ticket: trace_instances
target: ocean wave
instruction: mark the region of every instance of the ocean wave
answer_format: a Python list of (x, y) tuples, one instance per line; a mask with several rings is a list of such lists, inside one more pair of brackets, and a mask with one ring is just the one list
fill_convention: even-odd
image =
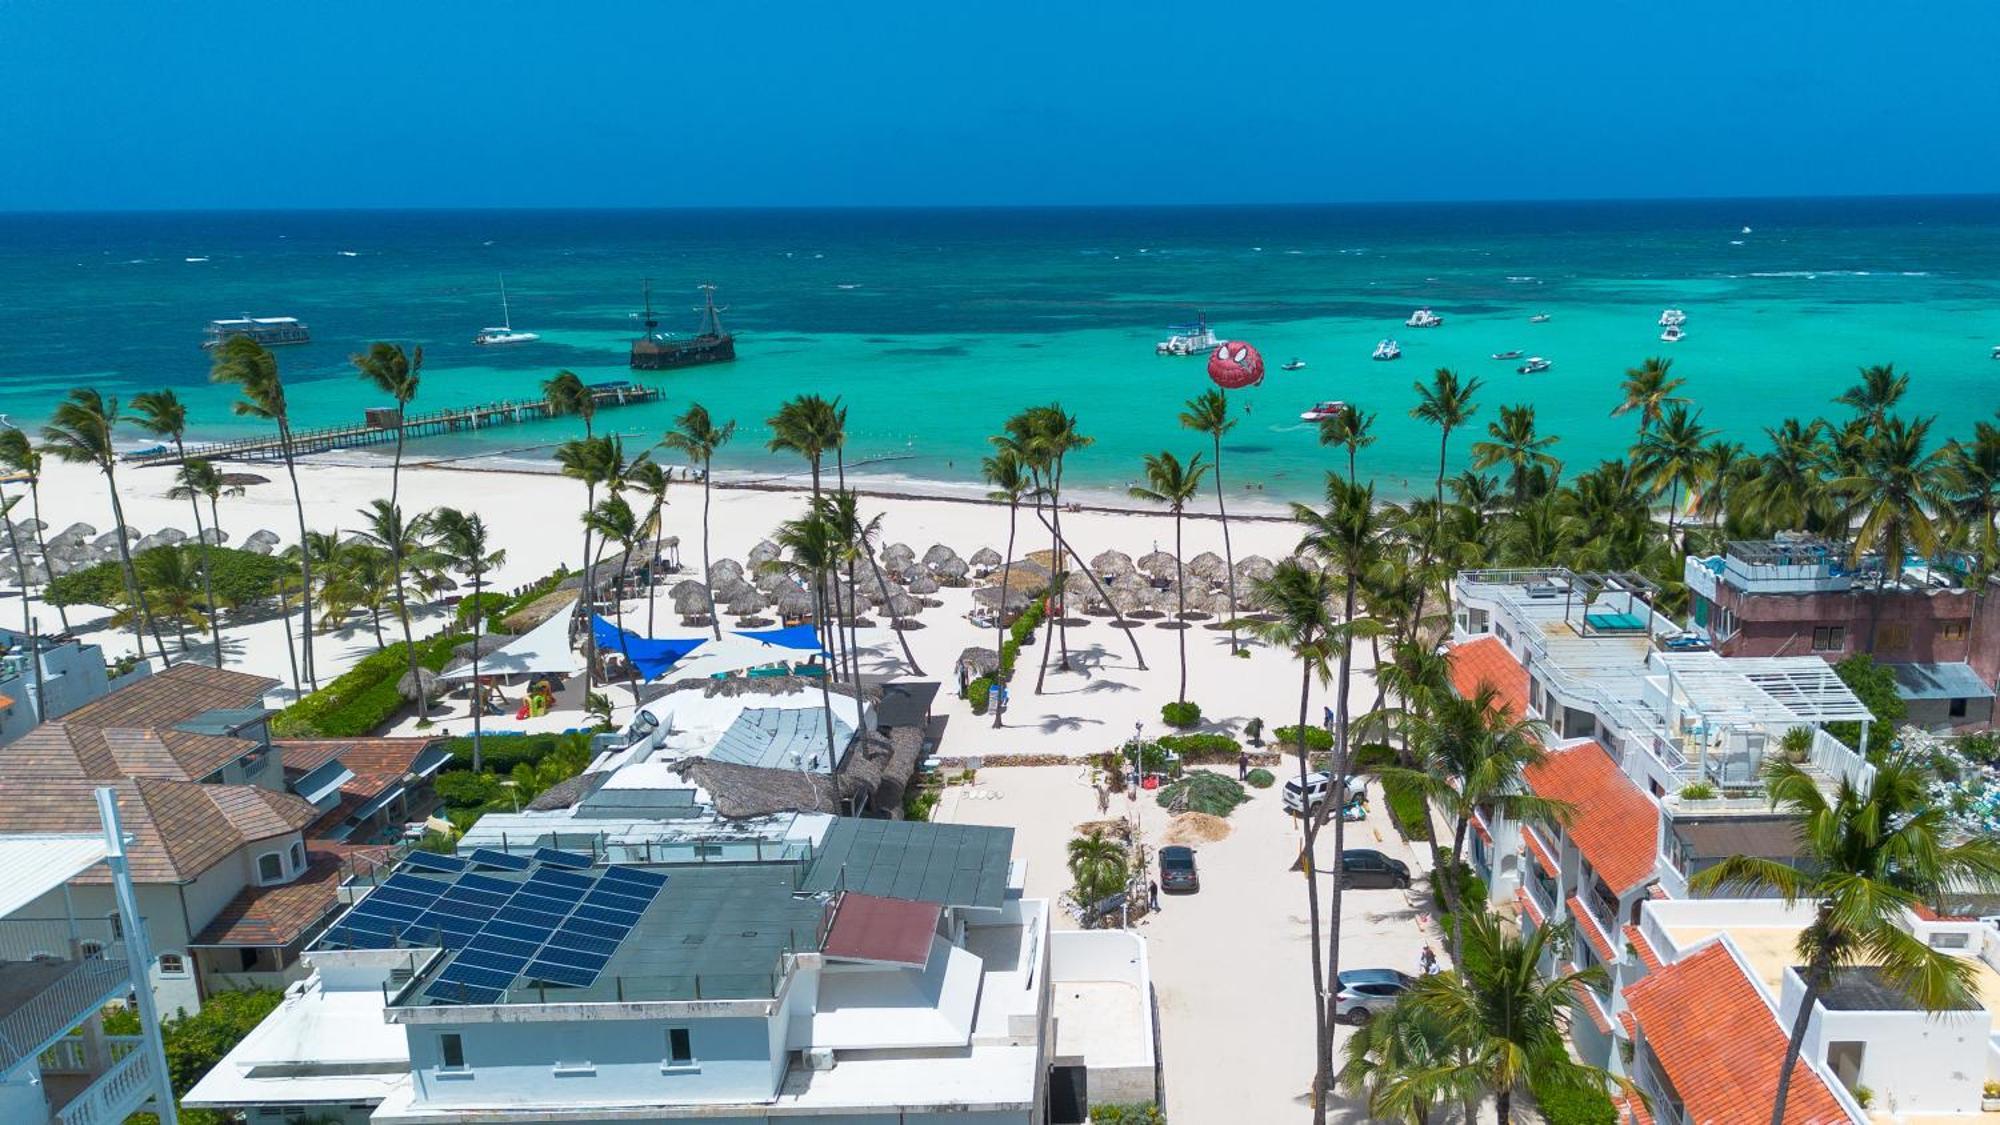
[(1742, 275), (1730, 275), (1769, 279), (1816, 279), (1822, 277), (1861, 277), (1884, 276), (1922, 277), (1930, 276), (1929, 271), (1880, 271), (1865, 269), (1824, 269), (1812, 270), (1757, 271)]

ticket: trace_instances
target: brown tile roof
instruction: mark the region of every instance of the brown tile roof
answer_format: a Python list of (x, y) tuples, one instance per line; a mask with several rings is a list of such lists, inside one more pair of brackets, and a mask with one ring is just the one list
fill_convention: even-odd
[(337, 740), (284, 740), (273, 743), (279, 748), (288, 778), (296, 778), (337, 758), (354, 775), (340, 786), (341, 800), (321, 815), (312, 827), (315, 833), (325, 833), (343, 824), (351, 814), (398, 783), (411, 771), (421, 753), (442, 741), (437, 738), (408, 737)]
[(338, 887), (345, 869), (340, 855), (330, 851), (309, 851), (307, 871), (292, 882), (269, 886), (247, 886), (230, 901), (189, 944), (197, 946), (278, 947), (289, 945), (308, 932), (316, 923), (339, 908)]
[(211, 710), (259, 707), (265, 694), (280, 683), (275, 679), (218, 669), (193, 663), (182, 663), (140, 680), (67, 714), (63, 719), (73, 725), (106, 728), (166, 728)]
[(184, 663), (132, 684), (32, 730), (0, 752), (0, 776), (97, 778), (146, 777), (199, 780), (257, 747), (248, 740), (174, 730), (174, 726), (210, 710), (257, 707), (276, 680)]
[[(191, 880), (251, 842), (296, 830), (319, 814), (299, 798), (246, 786), (201, 784), (183, 781), (145, 778), (104, 781), (80, 778), (38, 778), (30, 780), (0, 778), (0, 823), (17, 832), (101, 832), (93, 791), (106, 785), (116, 790), (121, 825), (134, 840), (128, 852), (135, 883), (173, 883)], [(77, 877), (79, 882), (109, 882), (109, 873), (100, 866)]]
[(1620, 1112), (1620, 1125), (1655, 1125), (1655, 1120), (1641, 1098), (1634, 1093), (1625, 1093), (1613, 1099)]
[(1536, 795), (1566, 802), (1573, 808), (1567, 835), (1614, 894), (1621, 894), (1652, 877), (1657, 859), (1659, 809), (1613, 762), (1604, 749), (1593, 742), (1551, 752), (1524, 770), (1524, 780)]
[[(1690, 1121), (1702, 1123), (1760, 1122), (1769, 1118), (1788, 1041), (1774, 1014), (1723, 943), (1714, 943), (1625, 987), (1626, 1002), (1644, 1038), (1686, 1107)], [(1801, 1060), (1794, 1070), (1784, 1121), (1790, 1125), (1826, 1125), (1851, 1121), (1816, 1071)]]
[(1462, 698), (1473, 698), (1482, 686), (1490, 686), (1497, 691), (1496, 702), (1511, 718), (1520, 719), (1526, 715), (1528, 700), (1528, 673), (1497, 637), (1485, 636), (1451, 646), (1448, 655), (1453, 690)]
[(1532, 898), (1524, 889), (1517, 887), (1514, 892), (1517, 904), (1525, 915), (1534, 923), (1539, 924), (1545, 920), (1545, 915), (1535, 903)]

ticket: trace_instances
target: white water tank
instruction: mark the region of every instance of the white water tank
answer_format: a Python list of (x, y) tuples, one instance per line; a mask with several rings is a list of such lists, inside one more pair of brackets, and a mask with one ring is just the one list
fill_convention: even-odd
[(835, 1051), (831, 1048), (808, 1048), (803, 1051), (805, 1065), (809, 1070), (822, 1072), (834, 1069), (836, 1062)]

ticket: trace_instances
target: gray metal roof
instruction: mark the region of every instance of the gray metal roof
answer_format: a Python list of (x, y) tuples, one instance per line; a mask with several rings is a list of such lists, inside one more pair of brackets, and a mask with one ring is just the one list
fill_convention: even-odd
[[(827, 752), (826, 713), (816, 708), (745, 708), (720, 739), (708, 757), (716, 761), (768, 769), (803, 769), (820, 773), (833, 773), (835, 756)], [(852, 738), (853, 729), (835, 717), (834, 736), (843, 751)]]
[(189, 733), (219, 736), (230, 736), (245, 728), (265, 719), (271, 712), (261, 707), (223, 708), (206, 710), (184, 721), (174, 724), (174, 729)]
[(1994, 698), (1995, 692), (1967, 663), (1897, 663), (1885, 665), (1894, 676), (1899, 696), (1912, 700), (1934, 700)]
[(1011, 828), (849, 818), (843, 817), (833, 823), (802, 886), (809, 891), (842, 889), (883, 897), (935, 902), (950, 906), (996, 909), (1005, 901), (1013, 832)]

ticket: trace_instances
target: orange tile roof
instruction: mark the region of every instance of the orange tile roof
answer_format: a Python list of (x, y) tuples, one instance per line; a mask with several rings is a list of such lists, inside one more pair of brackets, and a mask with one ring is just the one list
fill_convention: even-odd
[(1621, 771), (1602, 747), (1593, 742), (1550, 752), (1524, 771), (1524, 780), (1536, 795), (1566, 802), (1573, 808), (1567, 835), (1614, 894), (1621, 894), (1652, 877), (1657, 861), (1659, 808)]
[(1654, 1119), (1641, 1098), (1636, 1095), (1627, 1093), (1614, 1099), (1620, 1111), (1620, 1125), (1654, 1125)]
[[(1569, 986), (1578, 1006), (1582, 1008), (1591, 1022), (1601, 1034), (1611, 1034), (1612, 1027), (1604, 1011), (1602, 1002), (1592, 991), (1588, 985), (1580, 981), (1572, 981)], [(1573, 963), (1563, 966), (1567, 971), (1574, 972), (1580, 971), (1580, 967)]]
[(1472, 828), (1482, 841), (1489, 846), (1494, 844), (1493, 838), (1483, 819), (1475, 812), (1470, 822)]
[(1485, 685), (1497, 691), (1496, 701), (1507, 714), (1516, 719), (1526, 716), (1528, 695), (1528, 673), (1497, 637), (1484, 636), (1452, 646), (1448, 654), (1453, 689), (1461, 698), (1471, 698)]
[(1531, 828), (1524, 826), (1520, 834), (1527, 848), (1545, 874), (1552, 878), (1559, 877), (1559, 868), (1551, 854), (1540, 840), (1537, 833)]
[(1514, 891), (1517, 903), (1525, 914), (1538, 925), (1545, 920), (1545, 916), (1524, 889), (1517, 887)]
[[(1769, 1117), (1787, 1045), (1786, 1035), (1770, 1008), (1723, 943), (1714, 942), (1679, 961), (1626, 986), (1624, 996), (1646, 1042), (1687, 1109), (1690, 1120), (1702, 1124), (1764, 1121)], [(1801, 1060), (1794, 1071), (1784, 1119), (1787, 1125), (1829, 1125), (1851, 1121), (1818, 1073)]]
[(1623, 936), (1632, 947), (1637, 957), (1649, 972), (1657, 971), (1662, 967), (1662, 963), (1653, 947), (1638, 926), (1628, 923), (1622, 927)]
[(1608, 963), (1615, 960), (1615, 952), (1608, 936), (1600, 927), (1596, 919), (1586, 909), (1578, 896), (1572, 894), (1567, 900), (1569, 912), (1577, 921), (1577, 928), (1602, 960)]

